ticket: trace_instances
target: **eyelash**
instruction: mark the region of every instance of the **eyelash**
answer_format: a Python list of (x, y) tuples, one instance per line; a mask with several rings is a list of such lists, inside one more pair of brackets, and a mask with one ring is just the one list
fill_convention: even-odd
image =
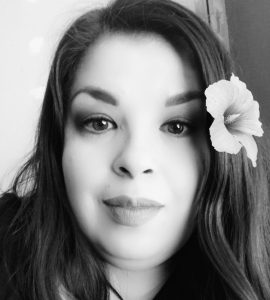
[(162, 127), (166, 125), (175, 125), (180, 124), (181, 128), (180, 126), (181, 130), (180, 133), (176, 134), (169, 131), (167, 131), (173, 135), (178, 136), (182, 136), (190, 130), (191, 126), (189, 123), (189, 122), (177, 119), (172, 119), (174, 120), (171, 120), (162, 125)]
[[(107, 118), (103, 116), (97, 116), (89, 118), (84, 121), (83, 122), (82, 127), (85, 128), (93, 134), (102, 134), (104, 131), (99, 132), (87, 129), (88, 125), (89, 124), (93, 124), (95, 122), (105, 121), (111, 123), (114, 127), (114, 129), (118, 127), (117, 126), (116, 123)], [(108, 131), (108, 129), (104, 129), (107, 131)]]
[[(82, 127), (89, 131), (92, 134), (98, 135), (108, 131), (112, 129), (116, 129), (117, 127), (116, 123), (109, 119), (103, 116), (96, 116), (87, 119), (83, 121)], [(168, 130), (169, 133), (176, 136), (181, 136), (185, 134), (191, 127), (191, 124), (190, 126), (189, 122), (177, 119), (173, 119), (163, 124), (162, 127), (171, 125), (175, 125), (180, 124), (180, 133), (173, 133)], [(112, 127), (108, 129), (108, 128), (105, 129), (100, 131), (96, 131), (92, 129), (89, 129), (89, 124), (91, 124), (93, 128), (94, 121), (95, 122), (101, 122), (104, 121), (111, 124), (113, 126)], [(165, 131), (167, 130), (163, 130), (161, 131)]]

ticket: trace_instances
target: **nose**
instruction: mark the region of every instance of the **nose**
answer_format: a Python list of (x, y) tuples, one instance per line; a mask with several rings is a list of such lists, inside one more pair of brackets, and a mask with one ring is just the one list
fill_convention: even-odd
[(141, 147), (135, 146), (130, 143), (126, 143), (120, 150), (113, 162), (112, 167), (113, 170), (118, 176), (123, 177), (134, 178), (144, 174), (150, 174), (154, 173), (154, 169), (153, 165), (152, 156), (150, 152), (145, 147)]

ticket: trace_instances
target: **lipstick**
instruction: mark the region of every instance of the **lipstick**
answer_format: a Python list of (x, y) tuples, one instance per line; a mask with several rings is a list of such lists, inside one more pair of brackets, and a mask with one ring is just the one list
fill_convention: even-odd
[(117, 197), (105, 199), (103, 201), (112, 220), (121, 225), (134, 227), (135, 226), (139, 226), (144, 224), (156, 216), (164, 205), (156, 201), (150, 199), (138, 197), (139, 198), (132, 198), (126, 195), (122, 195)]

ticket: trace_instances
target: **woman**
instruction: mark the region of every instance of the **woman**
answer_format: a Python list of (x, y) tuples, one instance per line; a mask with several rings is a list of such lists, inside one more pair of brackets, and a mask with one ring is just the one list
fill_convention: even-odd
[(1, 214), (1, 225), (3, 268), (8, 279), (4, 299), (84, 299), (269, 299), (269, 259), (269, 213), (268, 167), (264, 162), (260, 145), (257, 167), (252, 168), (248, 152), (242, 151), (235, 155), (215, 150), (210, 128), (213, 119), (205, 105), (204, 91), (211, 85), (225, 79), (230, 85), (234, 80), (230, 58), (210, 29), (190, 11), (173, 2), (165, 0), (117, 0), (104, 9), (89, 11), (74, 22), (64, 35), (57, 48), (48, 81), (37, 134), (36, 146), (32, 156), (17, 177), (10, 191), (2, 195)]

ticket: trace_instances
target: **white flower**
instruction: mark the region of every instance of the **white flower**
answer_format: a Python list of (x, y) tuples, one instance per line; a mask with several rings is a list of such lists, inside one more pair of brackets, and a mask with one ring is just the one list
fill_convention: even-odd
[(253, 136), (262, 136), (263, 132), (259, 118), (259, 106), (258, 102), (254, 100), (251, 92), (246, 88), (246, 84), (237, 77), (232, 74), (230, 81), (226, 80), (221, 80), (211, 85), (205, 90), (207, 111), (211, 114), (214, 120), (210, 128), (210, 135), (213, 147), (220, 152), (226, 152), (232, 154), (237, 154), (243, 145), (246, 149), (247, 155), (251, 160), (254, 167), (256, 166), (258, 148)]

